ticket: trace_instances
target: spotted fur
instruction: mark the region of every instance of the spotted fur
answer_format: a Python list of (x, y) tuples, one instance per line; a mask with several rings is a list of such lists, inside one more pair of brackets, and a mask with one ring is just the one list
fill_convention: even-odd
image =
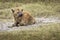
[(29, 12), (25, 11), (24, 12), (22, 8), (21, 10), (19, 9), (14, 9), (16, 10), (12, 9), (12, 12), (14, 17), (15, 23), (14, 22), (15, 26), (19, 26), (19, 25), (23, 26), (33, 24), (36, 22), (34, 18), (33, 16), (32, 18), (32, 16)]

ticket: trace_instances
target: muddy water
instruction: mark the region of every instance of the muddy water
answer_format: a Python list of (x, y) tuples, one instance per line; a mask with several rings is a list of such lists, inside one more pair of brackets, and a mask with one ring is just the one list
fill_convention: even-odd
[(23, 26), (15, 27), (11, 27), (11, 26), (13, 23), (12, 19), (11, 21), (7, 21), (9, 20), (6, 21), (1, 21), (0, 19), (0, 31), (8, 31), (21, 30), (31, 30), (38, 27), (38, 26), (43, 25), (48, 25), (48, 23), (60, 23), (60, 19), (56, 18), (47, 18), (41, 17), (43, 18), (34, 18), (36, 19), (36, 23), (32, 25)]

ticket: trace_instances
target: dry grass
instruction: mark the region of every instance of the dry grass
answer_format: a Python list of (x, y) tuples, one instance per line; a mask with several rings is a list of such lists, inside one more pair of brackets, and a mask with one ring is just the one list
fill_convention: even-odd
[(0, 40), (60, 40), (60, 31), (59, 27), (60, 29), (60, 24), (58, 24), (54, 23), (56, 24), (43, 25), (42, 25), (37, 28), (32, 29), (34, 30), (18, 30), (9, 32), (5, 31), (6, 32), (0, 32)]
[[(60, 17), (60, 3), (47, 3), (49, 4), (45, 3), (40, 2), (42, 3), (32, 3), (26, 4), (20, 3), (11, 3), (13, 2), (9, 3), (8, 2), (6, 3), (2, 4), (4, 3), (0, 3), (1, 4), (0, 7), (1, 5), (0, 9), (1, 7), (0, 14), (0, 18), (12, 18), (11, 15), (12, 17), (11, 8), (17, 7), (16, 6), (16, 4), (20, 7), (22, 7), (25, 11), (29, 11), (34, 17), (44, 17), (42, 16), (47, 17), (52, 17), (50, 16), (56, 17)], [(9, 8), (9, 9), (8, 10), (8, 8)], [(9, 14), (9, 15), (8, 16), (8, 14)]]

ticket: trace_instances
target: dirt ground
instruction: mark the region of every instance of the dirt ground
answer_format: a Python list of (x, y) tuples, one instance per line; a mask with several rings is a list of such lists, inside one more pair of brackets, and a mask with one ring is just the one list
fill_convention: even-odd
[(34, 18), (36, 19), (36, 23), (32, 25), (23, 26), (15, 27), (11, 27), (13, 23), (13, 21), (12, 20), (8, 21), (7, 20), (5, 21), (1, 21), (0, 19), (0, 31), (8, 31), (21, 30), (33, 30), (31, 29), (36, 28), (40, 26), (41, 25), (48, 25), (50, 23), (60, 23), (60, 19), (58, 18), (46, 18), (43, 17), (39, 18)]

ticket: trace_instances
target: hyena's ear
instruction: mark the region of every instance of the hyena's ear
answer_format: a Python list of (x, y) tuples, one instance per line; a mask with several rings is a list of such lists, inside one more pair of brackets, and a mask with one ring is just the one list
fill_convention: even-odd
[(14, 13), (14, 9), (11, 9), (12, 13)]
[(23, 9), (20, 10), (23, 12)]

